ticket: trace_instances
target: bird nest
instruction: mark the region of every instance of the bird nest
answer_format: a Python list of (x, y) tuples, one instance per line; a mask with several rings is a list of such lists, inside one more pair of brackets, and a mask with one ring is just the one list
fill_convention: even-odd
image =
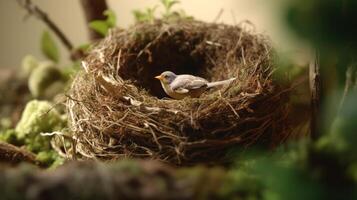
[[(243, 25), (233, 26), (189, 20), (180, 20), (172, 22), (158, 21), (150, 23), (140, 23), (126, 30), (118, 29), (111, 30), (106, 38), (94, 47), (82, 63), (85, 70), (77, 75), (69, 92), (67, 104), (70, 120), (70, 127), (76, 141), (76, 152), (85, 158), (111, 160), (129, 157), (158, 159), (176, 165), (189, 165), (197, 163), (218, 163), (227, 161), (227, 150), (237, 147), (247, 147), (254, 144), (270, 148), (282, 143), (288, 136), (286, 121), (287, 109), (287, 90), (272, 79), (273, 67), (273, 51), (267, 40)], [(167, 98), (159, 82), (153, 77), (168, 69), (178, 74), (193, 74), (214, 81), (235, 77), (237, 79), (229, 85), (207, 91), (199, 98), (186, 98), (182, 100), (175, 100)]]

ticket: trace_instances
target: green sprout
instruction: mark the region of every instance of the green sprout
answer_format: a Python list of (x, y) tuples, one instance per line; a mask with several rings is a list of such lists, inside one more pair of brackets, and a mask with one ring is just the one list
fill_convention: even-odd
[(150, 22), (152, 23), (155, 19), (155, 12), (158, 6), (154, 6), (153, 8), (146, 8), (146, 10), (144, 11), (138, 10), (134, 10), (133, 13), (136, 21), (139, 22)]
[(171, 9), (172, 9), (172, 8), (175, 4), (179, 4), (181, 2), (177, 0), (161, 0), (162, 5), (163, 5), (165, 10), (163, 16), (163, 18), (169, 18), (172, 14), (173, 13)]
[[(177, 0), (160, 0), (161, 4), (163, 7), (164, 11), (161, 16), (162, 19), (167, 20), (173, 20), (183, 18), (188, 19), (192, 19), (192, 17), (186, 15), (184, 11), (183, 10), (179, 10), (175, 11), (172, 9), (174, 5), (178, 4), (181, 2)], [(133, 12), (136, 22), (148, 22), (152, 23), (156, 19), (155, 15), (156, 10), (159, 6), (155, 6), (151, 8), (147, 8), (143, 11), (139, 10), (134, 10)]]

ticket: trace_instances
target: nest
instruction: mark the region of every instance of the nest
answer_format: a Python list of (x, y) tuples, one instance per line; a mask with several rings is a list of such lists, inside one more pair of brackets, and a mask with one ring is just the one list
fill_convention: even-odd
[[(77, 75), (69, 92), (67, 104), (70, 120), (70, 127), (76, 141), (76, 150), (83, 158), (109, 160), (131, 157), (157, 159), (176, 165), (189, 165), (197, 163), (211, 163), (226, 162), (227, 150), (237, 147), (246, 147), (255, 144), (270, 148), (279, 144), (287, 138), (289, 132), (286, 125), (287, 105), (287, 90), (272, 79), (273, 67), (273, 51), (265, 37), (257, 34), (243, 26), (230, 26), (222, 24), (207, 23), (191, 20), (180, 20), (172, 22), (158, 21), (151, 23), (140, 23), (126, 30), (118, 29), (111, 30), (105, 39), (96, 45), (82, 63), (85, 70)], [(230, 85), (208, 91), (199, 98), (186, 98), (182, 100), (175, 100), (167, 98), (155, 76), (168, 69), (178, 74), (186, 73), (200, 76), (212, 81), (236, 77), (237, 79)]]

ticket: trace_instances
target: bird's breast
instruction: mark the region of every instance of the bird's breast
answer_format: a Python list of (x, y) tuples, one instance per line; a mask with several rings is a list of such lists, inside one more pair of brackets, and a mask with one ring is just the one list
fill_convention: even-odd
[(183, 94), (180, 94), (173, 91), (169, 84), (164, 84), (166, 83), (161, 82), (162, 87), (167, 95), (168, 95), (172, 98), (180, 100), (181, 99), (185, 98), (188, 95)]

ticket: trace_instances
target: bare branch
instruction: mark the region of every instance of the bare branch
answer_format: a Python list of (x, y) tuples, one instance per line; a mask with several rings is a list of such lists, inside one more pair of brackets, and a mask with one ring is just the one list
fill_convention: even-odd
[(321, 87), (322, 89), (320, 70), (319, 56), (318, 52), (315, 52), (314, 58), (311, 62), (309, 66), (310, 89), (311, 95), (311, 119), (310, 123), (311, 133), (311, 138), (315, 140), (321, 135), (321, 131), (319, 127), (319, 121), (318, 119), (320, 115), (321, 93)]
[(48, 17), (47, 13), (46, 13), (37, 6), (38, 5), (33, 4), (31, 0), (17, 0), (20, 6), (27, 10), (28, 14), (36, 17), (45, 23), (56, 35), (64, 45), (70, 52), (73, 50), (73, 45), (65, 35), (53, 21)]
[(351, 90), (354, 90), (354, 86), (356, 82), (356, 76), (357, 70), (356, 72), (355, 66), (351, 65), (352, 66), (349, 66), (346, 72), (346, 78), (345, 85), (342, 98), (340, 102), (339, 108), (339, 112), (343, 106), (343, 105), (345, 101), (346, 95), (347, 97)]

